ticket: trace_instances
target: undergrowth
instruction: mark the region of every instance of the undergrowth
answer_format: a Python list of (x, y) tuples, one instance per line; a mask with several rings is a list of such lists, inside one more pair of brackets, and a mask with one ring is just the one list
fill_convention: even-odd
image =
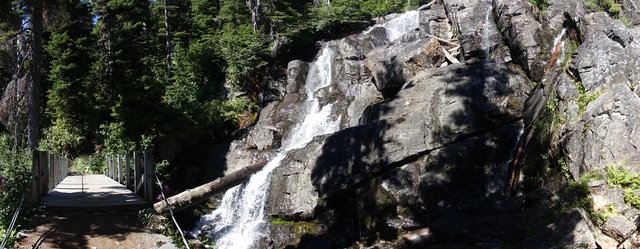
[(611, 186), (619, 188), (623, 190), (625, 203), (626, 203), (636, 208), (640, 209), (640, 197), (635, 192), (640, 189), (640, 173), (629, 172), (615, 164), (612, 164), (607, 167), (606, 171), (606, 177), (607, 181)]
[(576, 88), (578, 92), (578, 96), (576, 100), (576, 104), (577, 104), (579, 108), (579, 112), (580, 116), (583, 116), (586, 110), (586, 106), (591, 102), (599, 97), (601, 93), (602, 92), (598, 90), (592, 93), (588, 93), (580, 82), (576, 81), (574, 81), (574, 85)]

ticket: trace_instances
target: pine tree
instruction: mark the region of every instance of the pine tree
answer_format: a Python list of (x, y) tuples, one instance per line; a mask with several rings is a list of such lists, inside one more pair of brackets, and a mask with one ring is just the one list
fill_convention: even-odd
[(82, 152), (87, 153), (87, 149), (92, 147), (87, 143), (96, 136), (95, 132), (99, 124), (94, 106), (95, 102), (93, 97), (96, 89), (89, 79), (90, 66), (92, 62), (91, 53), (95, 39), (91, 35), (92, 25), (92, 17), (88, 2), (77, 0), (69, 0), (61, 3), (59, 16), (64, 17), (57, 21), (55, 27), (50, 27), (51, 33), (45, 50), (49, 58), (49, 68), (48, 77), (51, 87), (48, 91), (46, 114), (51, 120), (52, 125), (44, 131), (43, 145), (45, 149), (61, 154), (72, 155), (77, 155)]

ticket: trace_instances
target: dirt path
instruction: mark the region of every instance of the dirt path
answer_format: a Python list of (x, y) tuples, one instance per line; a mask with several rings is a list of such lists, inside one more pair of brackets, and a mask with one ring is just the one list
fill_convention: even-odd
[(72, 214), (48, 214), (34, 217), (32, 223), (36, 228), (28, 233), (28, 235), (17, 242), (14, 248), (40, 248), (44, 249), (55, 248), (85, 248), (89, 249), (118, 248), (134, 249), (138, 248), (147, 249), (157, 248), (168, 249), (173, 249), (177, 248), (168, 237), (150, 231), (143, 227), (136, 212), (111, 212), (107, 213), (98, 213), (84, 214), (80, 213)]

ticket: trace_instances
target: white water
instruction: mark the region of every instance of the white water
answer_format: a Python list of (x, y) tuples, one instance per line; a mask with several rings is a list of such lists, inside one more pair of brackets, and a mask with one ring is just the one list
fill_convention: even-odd
[(419, 11), (413, 10), (404, 13), (395, 18), (388, 21), (381, 25), (381, 26), (385, 28), (387, 32), (387, 37), (391, 42), (396, 40), (405, 34), (420, 27), (419, 16)]
[(254, 248), (259, 239), (265, 237), (264, 231), (267, 225), (265, 214), (265, 203), (270, 182), (271, 172), (278, 167), (289, 151), (303, 147), (312, 140), (315, 136), (332, 133), (339, 129), (340, 117), (336, 120), (330, 119), (332, 104), (321, 107), (318, 99), (314, 94), (319, 90), (330, 85), (332, 76), (331, 67), (335, 52), (332, 48), (325, 45), (316, 62), (312, 62), (305, 88), (307, 95), (307, 99), (303, 104), (301, 115), (302, 122), (297, 124), (291, 131), (288, 137), (283, 141), (283, 145), (275, 157), (260, 171), (252, 176), (248, 183), (229, 189), (224, 195), (220, 206), (211, 213), (202, 217), (195, 229), (194, 234), (199, 234), (201, 228), (205, 225), (213, 227), (213, 233), (206, 235), (214, 239), (217, 248), (224, 249), (235, 249)]
[(481, 45), (484, 49), (483, 53), (484, 51), (485, 58), (488, 58), (490, 55), (492, 48), (491, 49), (492, 44), (490, 42), (490, 38), (491, 34), (489, 30), (491, 26), (492, 22), (491, 18), (493, 13), (492, 10), (492, 6), (490, 5), (489, 4), (485, 14), (484, 24), (483, 22), (482, 30)]
[(567, 30), (567, 28), (563, 28), (561, 32), (554, 39), (550, 54), (554, 55), (553, 54), (555, 51), (556, 47), (560, 47), (558, 49), (558, 56), (556, 60), (556, 63), (560, 63), (560, 62), (564, 61), (564, 47), (565, 43), (562, 39), (565, 34)]
[(412, 10), (398, 15), (394, 18), (382, 24), (375, 25), (363, 32), (363, 34), (369, 33), (373, 28), (378, 27), (382, 27), (386, 29), (387, 39), (391, 42), (395, 41), (403, 35), (421, 27), (420, 26), (419, 11), (417, 10)]
[[(275, 157), (260, 171), (252, 176), (247, 183), (230, 189), (225, 193), (219, 207), (215, 210), (201, 218), (192, 233), (198, 236), (205, 226), (210, 233), (202, 235), (212, 238), (216, 243), (216, 248), (225, 249), (243, 249), (256, 247), (259, 240), (268, 236), (266, 231), (267, 227), (265, 204), (273, 170), (279, 166), (289, 151), (304, 147), (316, 136), (338, 132), (341, 116), (334, 120), (330, 118), (333, 104), (321, 106), (316, 93), (320, 90), (331, 85), (332, 73), (332, 63), (335, 57), (335, 51), (326, 44), (317, 59), (310, 66), (305, 87), (307, 98), (302, 105), (300, 117), (301, 122), (295, 125), (283, 141), (281, 147)], [(383, 24), (377, 26), (386, 28), (389, 41), (394, 41), (403, 35), (419, 27), (419, 11), (408, 11)]]

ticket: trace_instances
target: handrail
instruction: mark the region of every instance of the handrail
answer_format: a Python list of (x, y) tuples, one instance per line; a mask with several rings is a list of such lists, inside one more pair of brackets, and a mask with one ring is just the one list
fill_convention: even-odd
[(51, 191), (68, 175), (70, 162), (67, 158), (55, 155), (45, 151), (33, 151), (32, 164), (32, 176), (31, 199), (35, 204), (49, 192)]
[(122, 184), (134, 192), (143, 196), (145, 200), (152, 202), (154, 201), (153, 190), (153, 175), (155, 171), (155, 167), (152, 162), (150, 153), (147, 149), (143, 151), (136, 151), (122, 155), (109, 156), (105, 157), (105, 160), (107, 167), (104, 174), (114, 180)]

